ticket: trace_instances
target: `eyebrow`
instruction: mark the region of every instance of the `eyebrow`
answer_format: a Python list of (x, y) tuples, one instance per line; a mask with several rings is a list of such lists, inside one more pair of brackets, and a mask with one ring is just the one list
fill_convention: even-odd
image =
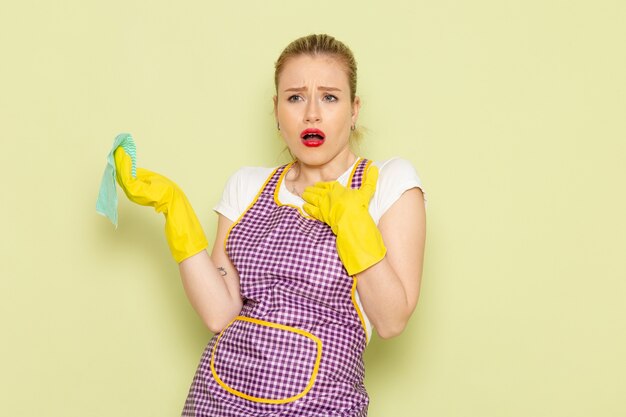
[[(305, 91), (307, 87), (294, 87), (286, 89), (285, 88), (284, 92), (298, 92)], [(317, 90), (332, 91), (341, 91), (341, 89), (334, 87), (321, 86), (317, 88), (319, 89)]]

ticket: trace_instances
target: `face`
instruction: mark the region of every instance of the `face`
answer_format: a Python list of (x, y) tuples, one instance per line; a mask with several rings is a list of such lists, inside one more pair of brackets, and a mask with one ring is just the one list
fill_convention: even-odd
[(349, 147), (350, 127), (356, 123), (360, 104), (359, 98), (351, 101), (348, 77), (344, 65), (335, 58), (325, 55), (312, 56), (308, 55), (301, 55), (290, 59), (285, 64), (278, 80), (277, 94), (274, 98), (275, 114), (281, 134), (292, 154), (303, 164), (313, 166), (322, 166), (328, 164), (339, 164), (349, 159), (352, 154)]

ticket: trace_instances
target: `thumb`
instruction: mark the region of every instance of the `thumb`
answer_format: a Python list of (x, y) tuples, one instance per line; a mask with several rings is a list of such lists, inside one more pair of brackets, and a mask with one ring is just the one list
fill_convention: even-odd
[(373, 165), (371, 165), (366, 173), (362, 184), (360, 190), (369, 200), (373, 196), (376, 189), (377, 181), (378, 181), (379, 171), (377, 167)]
[(318, 220), (323, 221), (323, 217), (319, 208), (314, 205), (309, 203), (305, 203), (303, 206), (303, 210), (310, 216)]
[(120, 185), (124, 187), (130, 184), (133, 179), (131, 171), (132, 167), (132, 162), (131, 158), (121, 146), (115, 150), (114, 155), (115, 164), (117, 180)]

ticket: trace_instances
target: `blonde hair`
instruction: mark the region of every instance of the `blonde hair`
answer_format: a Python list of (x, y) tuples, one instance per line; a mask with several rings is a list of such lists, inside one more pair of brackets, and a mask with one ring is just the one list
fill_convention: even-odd
[[(331, 36), (326, 34), (312, 34), (307, 36), (301, 37), (293, 41), (283, 50), (275, 64), (275, 84), (276, 92), (278, 92), (278, 84), (280, 76), (285, 64), (290, 59), (302, 55), (328, 55), (338, 60), (344, 66), (349, 84), (351, 101), (353, 104), (356, 96), (357, 80), (357, 64), (352, 51), (345, 44)], [(362, 128), (358, 126), (351, 132), (350, 139), (358, 142), (362, 136)]]

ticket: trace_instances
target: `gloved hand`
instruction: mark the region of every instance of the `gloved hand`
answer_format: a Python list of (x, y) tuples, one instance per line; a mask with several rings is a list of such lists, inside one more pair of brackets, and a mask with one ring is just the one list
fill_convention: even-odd
[(329, 225), (337, 237), (336, 243), (338, 254), (347, 271), (351, 276), (361, 272), (382, 260), (387, 252), (380, 232), (368, 211), (369, 202), (375, 192), (378, 175), (378, 168), (372, 165), (366, 174), (360, 189), (351, 189), (343, 186), (336, 181), (332, 182), (321, 182), (306, 188), (301, 196), (306, 201), (303, 207), (304, 211), (316, 219), (324, 222)]
[(165, 233), (173, 257), (179, 263), (185, 259), (200, 252), (207, 247), (208, 243), (197, 217), (194, 211), (183, 192), (175, 183), (163, 176), (141, 168), (136, 169), (136, 178), (132, 177), (131, 170), (132, 162), (130, 157), (123, 148), (119, 146), (114, 153), (117, 181), (129, 199), (137, 204), (154, 207), (156, 211), (164, 213), (166, 219), (165, 226)]

